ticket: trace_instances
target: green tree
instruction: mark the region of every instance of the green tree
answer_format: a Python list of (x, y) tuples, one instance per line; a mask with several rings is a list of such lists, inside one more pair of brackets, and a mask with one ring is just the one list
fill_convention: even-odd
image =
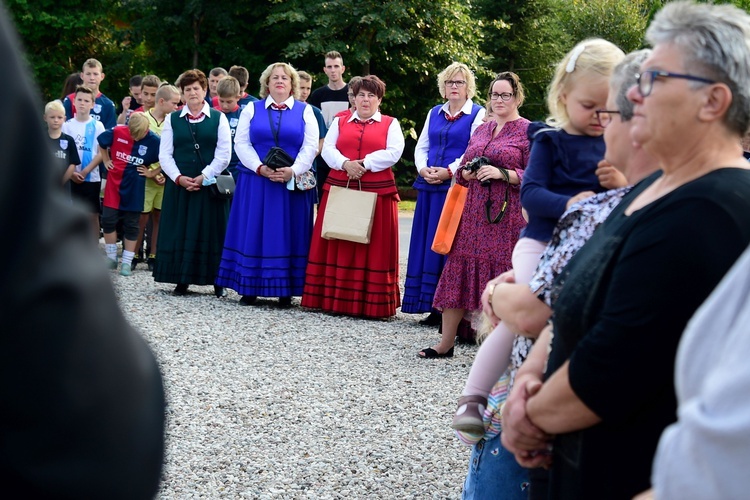
[(626, 53), (643, 47), (645, 30), (649, 21), (649, 15), (653, 11), (654, 1), (648, 0), (557, 0), (561, 20), (574, 44), (586, 38), (597, 37), (605, 39), (617, 45)]
[(276, 2), (267, 21), (268, 28), (272, 31), (281, 29), (289, 34), (286, 43), (279, 46), (281, 56), (297, 66), (319, 68), (323, 66), (323, 55), (332, 49), (341, 52), (350, 75), (376, 74), (387, 83), (387, 94), (383, 104), (383, 111), (399, 119), (407, 137), (407, 150), (397, 172), (401, 185), (414, 178), (413, 153), (418, 131), (428, 110), (440, 100), (436, 85), (436, 75), (452, 61), (461, 61), (472, 67), (477, 67), (480, 56), (479, 42), (483, 35), (475, 29), (476, 21), (472, 16), (470, 1), (416, 0), (409, 2), (393, 0), (331, 0), (320, 2), (311, 2), (304, 0), (281, 1)]
[(95, 2), (89, 8), (81, 8), (80, 2), (69, 0), (39, 0), (32, 2), (25, 0), (5, 0), (26, 50), (26, 57), (31, 70), (45, 100), (59, 97), (63, 82), (69, 74), (80, 70), (84, 61), (89, 58), (94, 57), (102, 62), (106, 76), (101, 89), (116, 101), (127, 86), (127, 81), (142, 52), (137, 46), (133, 46), (128, 35), (128, 27), (118, 17), (118, 3), (114, 0), (103, 0)]
[(526, 91), (526, 100), (521, 112), (523, 116), (533, 120), (542, 120), (547, 114), (545, 99), (547, 86), (552, 77), (555, 62), (561, 58), (571, 45), (571, 37), (564, 28), (558, 12), (557, 0), (511, 0), (501, 3), (491, 0), (478, 0), (476, 7), (476, 17), (482, 21), (480, 27), (485, 33), (481, 48), (486, 56), (480, 64), (489, 70), (489, 78), (484, 78), (483, 93), (493, 74), (503, 71), (514, 71), (519, 75)]
[(213, 2), (205, 0), (126, 0), (123, 5), (132, 23), (133, 37), (144, 44), (148, 60), (147, 65), (160, 77), (173, 81), (182, 72), (191, 68), (199, 68), (206, 72), (217, 66), (228, 68), (233, 65), (246, 66), (251, 74), (249, 91), (257, 93), (254, 75), (259, 75), (266, 62), (266, 54), (256, 49), (263, 44), (262, 22), (252, 22), (253, 19), (263, 19), (269, 4), (265, 2)]

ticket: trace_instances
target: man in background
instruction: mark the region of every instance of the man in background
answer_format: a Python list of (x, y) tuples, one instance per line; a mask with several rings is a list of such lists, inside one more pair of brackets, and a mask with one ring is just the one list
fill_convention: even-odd
[[(326, 128), (329, 128), (336, 114), (349, 108), (348, 86), (343, 79), (345, 68), (341, 54), (336, 51), (330, 51), (325, 56), (324, 71), (328, 78), (328, 83), (316, 89), (307, 99), (307, 103), (321, 110)], [(328, 175), (330, 168), (320, 156), (316, 161), (316, 175), (318, 194), (318, 198), (322, 198), (322, 187)]]

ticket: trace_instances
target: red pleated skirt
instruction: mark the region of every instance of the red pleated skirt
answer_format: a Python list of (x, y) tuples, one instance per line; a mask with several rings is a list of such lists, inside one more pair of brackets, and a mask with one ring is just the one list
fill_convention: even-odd
[(333, 169), (323, 188), (323, 194), (314, 228), (307, 268), (301, 306), (309, 308), (320, 309), (326, 312), (358, 317), (385, 318), (395, 315), (400, 303), (399, 280), (398, 195), (391, 170), (365, 174), (362, 179), (362, 191), (378, 192), (370, 243), (363, 244), (340, 240), (327, 240), (320, 237), (328, 198), (328, 192), (331, 185), (346, 185), (346, 173)]

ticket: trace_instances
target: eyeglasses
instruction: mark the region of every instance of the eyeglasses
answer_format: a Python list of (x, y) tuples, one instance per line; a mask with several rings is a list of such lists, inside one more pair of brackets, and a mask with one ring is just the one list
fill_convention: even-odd
[(495, 100), (499, 99), (502, 101), (506, 102), (510, 100), (511, 100), (514, 95), (513, 93), (499, 93), (493, 92), (489, 94), (489, 96), (491, 100)]
[(462, 87), (467, 84), (465, 80), (448, 80), (446, 81), (445, 82), (445, 86), (448, 87), (454, 87), (452, 86), (458, 87)]
[(657, 77), (670, 78), (677, 78), (700, 82), (707, 84), (712, 84), (717, 83), (716, 81), (701, 77), (685, 74), (672, 73), (658, 70), (648, 70), (636, 75), (636, 83), (640, 94), (643, 98), (649, 96), (652, 91), (654, 82)]
[(612, 114), (621, 114), (621, 111), (609, 110), (596, 110), (595, 113), (596, 113), (598, 122), (601, 127), (606, 128), (612, 121)]

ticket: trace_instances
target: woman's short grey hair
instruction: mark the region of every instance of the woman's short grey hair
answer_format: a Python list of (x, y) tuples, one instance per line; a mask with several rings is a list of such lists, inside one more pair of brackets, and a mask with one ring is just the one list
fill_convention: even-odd
[(750, 15), (738, 8), (730, 5), (697, 4), (686, 0), (667, 4), (654, 18), (646, 33), (646, 39), (653, 46), (670, 43), (676, 45), (683, 54), (685, 71), (698, 76), (703, 76), (726, 84), (732, 92), (733, 99), (725, 118), (726, 126), (743, 137), (750, 126)]
[(627, 98), (628, 90), (636, 84), (636, 74), (639, 73), (642, 63), (649, 57), (652, 51), (648, 48), (628, 53), (625, 57), (614, 69), (610, 81), (610, 91), (614, 97), (615, 104), (620, 112), (620, 117), (622, 121), (629, 121), (633, 116), (634, 103)]

